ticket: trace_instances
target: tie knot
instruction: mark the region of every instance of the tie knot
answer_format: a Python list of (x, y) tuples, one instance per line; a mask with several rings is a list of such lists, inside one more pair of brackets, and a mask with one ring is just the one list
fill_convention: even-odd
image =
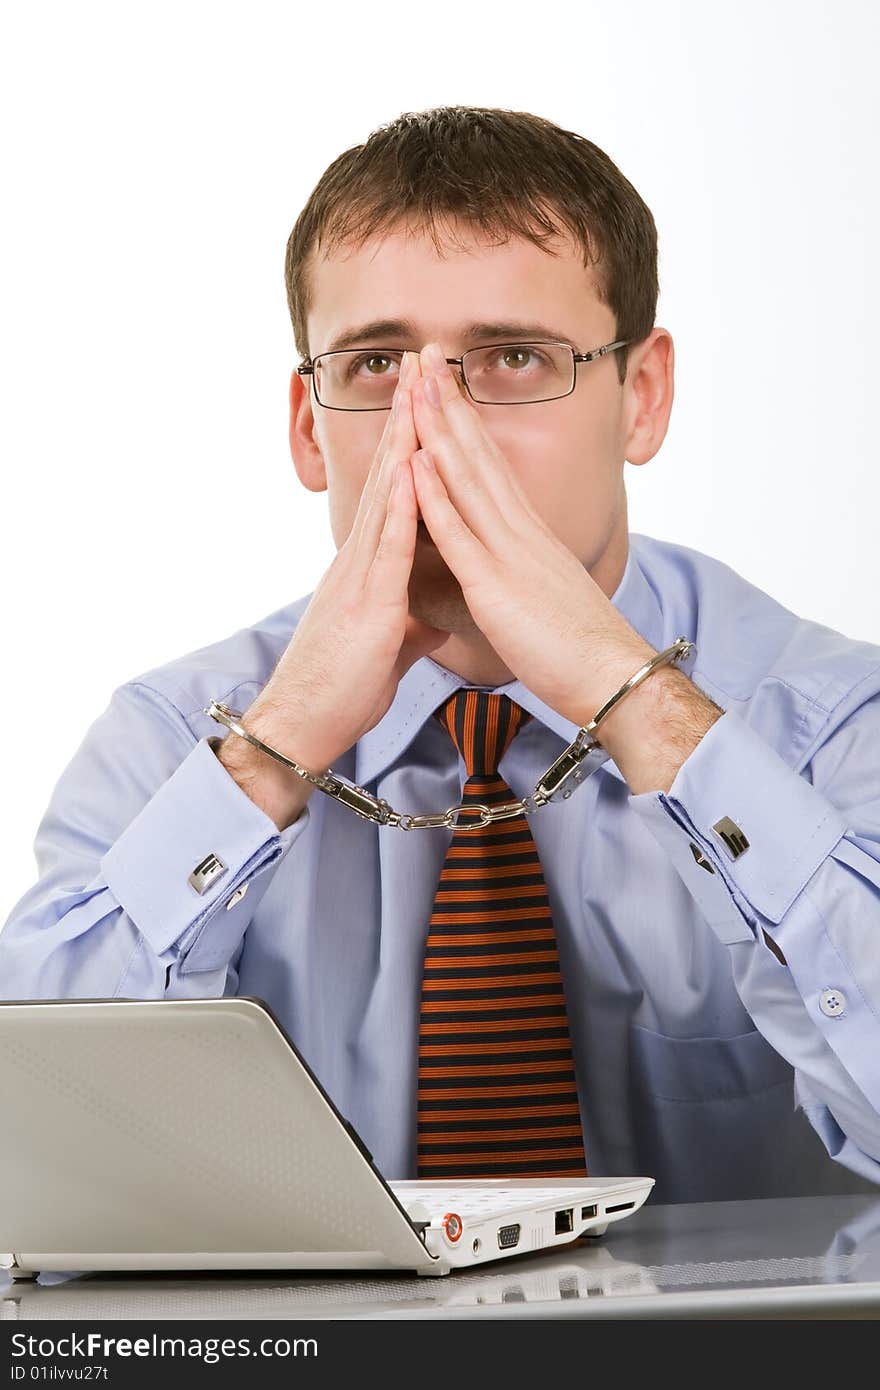
[(451, 736), (466, 765), (468, 776), (495, 776), (500, 761), (513, 738), (531, 717), (529, 713), (505, 695), (472, 688), (461, 688), (452, 694), (435, 713), (435, 717)]

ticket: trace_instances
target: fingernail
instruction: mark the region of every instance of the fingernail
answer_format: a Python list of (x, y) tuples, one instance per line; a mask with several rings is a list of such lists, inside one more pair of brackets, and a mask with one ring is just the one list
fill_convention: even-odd
[(399, 384), (406, 384), (408, 379), (409, 369), (409, 354), (405, 351), (402, 358), (399, 374)]
[(441, 347), (436, 343), (431, 343), (426, 346), (424, 356), (430, 367), (435, 371), (439, 373), (448, 370), (448, 365)]

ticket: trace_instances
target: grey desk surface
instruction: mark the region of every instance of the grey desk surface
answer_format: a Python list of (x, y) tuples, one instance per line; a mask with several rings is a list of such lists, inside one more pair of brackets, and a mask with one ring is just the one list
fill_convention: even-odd
[(632, 1217), (609, 1228), (605, 1236), (544, 1255), (531, 1255), (436, 1279), (390, 1275), (338, 1274), (194, 1275), (42, 1275), (39, 1280), (0, 1284), (0, 1320), (166, 1319), (370, 1319), (497, 1318), (880, 1318), (880, 1191), (876, 1197), (850, 1195), (644, 1207)]

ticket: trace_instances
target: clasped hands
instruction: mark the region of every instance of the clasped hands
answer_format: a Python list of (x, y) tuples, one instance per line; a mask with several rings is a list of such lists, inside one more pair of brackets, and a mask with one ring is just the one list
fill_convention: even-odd
[(423, 520), (444, 561), (455, 576), (474, 621), (508, 669), (550, 707), (579, 726), (586, 725), (617, 688), (656, 653), (618, 611), (578, 559), (539, 516), (517, 480), (513, 468), (484, 427), (480, 413), (461, 390), (438, 344), (429, 342), (418, 355), (420, 376), (411, 365), (401, 408), (411, 410), (419, 448), (410, 459), (416, 495)]

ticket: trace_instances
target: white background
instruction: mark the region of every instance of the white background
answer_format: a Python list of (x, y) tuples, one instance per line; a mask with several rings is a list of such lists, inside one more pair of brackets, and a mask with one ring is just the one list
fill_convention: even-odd
[(626, 467), (632, 529), (712, 553), (798, 613), (880, 644), (876, 408), (878, 276), (878, 5), (768, 0), (735, 4), (633, 0), (478, 7), (471, 3), (348, 6), (218, 1), (31, 3), (6, 10), (0, 39), (4, 214), (0, 226), (2, 418), (2, 761), (0, 923), (36, 877), (32, 840), (56, 780), (117, 685), (158, 664), (222, 637), (312, 590), (334, 555), (324, 495), (307, 493), (297, 481), (287, 446), (287, 383), (296, 359), (282, 278), (286, 240), (303, 203), (330, 161), (402, 111), (456, 103), (527, 109), (587, 136), (609, 154), (651, 207), (659, 229), (661, 294), (657, 320), (676, 341), (676, 397), (665, 445), (646, 468)]

